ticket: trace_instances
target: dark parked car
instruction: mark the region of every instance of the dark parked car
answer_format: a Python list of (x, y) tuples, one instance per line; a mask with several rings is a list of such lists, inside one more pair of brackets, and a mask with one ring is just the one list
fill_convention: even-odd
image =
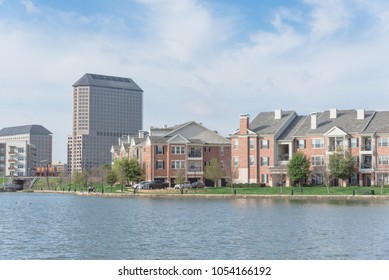
[(168, 187), (168, 183), (163, 182), (158, 180), (154, 180), (152, 181), (148, 181), (143, 184), (144, 185), (146, 189), (164, 189)]
[(204, 184), (202, 182), (198, 181), (196, 182), (191, 183), (191, 188), (200, 188), (204, 187)]

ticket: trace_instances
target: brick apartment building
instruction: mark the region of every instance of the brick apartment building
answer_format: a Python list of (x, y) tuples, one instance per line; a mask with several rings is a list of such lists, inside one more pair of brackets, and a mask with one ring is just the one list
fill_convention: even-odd
[[(389, 185), (389, 111), (342, 110), (332, 109), (324, 112), (315, 113), (305, 116), (299, 116), (296, 112), (277, 110), (273, 112), (261, 112), (250, 122), (249, 115), (240, 115), (240, 127), (231, 137), (231, 165), (233, 169), (233, 181), (243, 183), (262, 183), (269, 186), (290, 185), (290, 181), (287, 177), (287, 164), (295, 152), (300, 151), (307, 155), (311, 163), (311, 172), (308, 184), (324, 184), (329, 156), (339, 149), (350, 152), (357, 162), (357, 167), (354, 174), (349, 178), (349, 183), (362, 186), (379, 185)], [(337, 185), (337, 180), (333, 179), (330, 184)]]
[[(230, 141), (226, 138), (196, 122), (192, 121), (171, 127), (165, 126), (161, 128), (150, 127), (150, 133), (141, 132), (139, 137), (129, 137), (125, 140), (119, 141), (120, 146), (113, 146), (111, 150), (113, 160), (121, 158), (136, 158), (143, 166), (145, 170), (145, 180), (160, 180), (169, 183), (170, 186), (174, 186), (177, 175), (182, 173), (189, 182), (201, 181), (209, 185), (214, 185), (206, 180), (204, 176), (205, 168), (215, 157), (220, 163), (223, 168), (228, 169), (231, 159)], [(219, 185), (225, 185), (226, 177), (219, 182)], [(227, 170), (226, 176), (227, 178), (229, 173)]]

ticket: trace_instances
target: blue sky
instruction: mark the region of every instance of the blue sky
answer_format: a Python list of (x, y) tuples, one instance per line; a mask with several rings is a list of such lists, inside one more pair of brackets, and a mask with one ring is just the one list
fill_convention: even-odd
[(194, 120), (226, 136), (238, 127), (240, 113), (249, 113), (253, 119), (260, 111), (271, 111), (275, 109), (294, 110), (300, 115), (331, 108), (389, 110), (389, 0), (294, 0), (290, 1), (272, 0), (103, 0), (87, 1), (69, 0), (0, 0), (0, 98), (1, 102), (0, 127), (40, 123), (54, 133), (54, 160), (66, 161), (66, 136), (71, 133), (71, 98), (72, 86), (85, 72), (129, 77), (135, 80), (144, 91), (144, 129), (154, 126), (171, 125)]

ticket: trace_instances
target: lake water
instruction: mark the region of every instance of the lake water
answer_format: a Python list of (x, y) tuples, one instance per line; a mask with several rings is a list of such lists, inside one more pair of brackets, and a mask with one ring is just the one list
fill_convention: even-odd
[(111, 198), (57, 194), (27, 193), (0, 193), (0, 259), (93, 259), (181, 259), (185, 260), (198, 259), (270, 259), (389, 259), (389, 201), (345, 200), (312, 201), (280, 199), (203, 199), (167, 198)]

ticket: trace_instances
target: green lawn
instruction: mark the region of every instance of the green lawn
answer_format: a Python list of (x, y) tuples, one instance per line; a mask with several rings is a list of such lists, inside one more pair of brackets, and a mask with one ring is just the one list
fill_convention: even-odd
[[(370, 190), (374, 190), (375, 195), (385, 195), (389, 195), (389, 187), (358, 187), (354, 186), (344, 187), (330, 187), (328, 188), (324, 186), (306, 186), (301, 189), (300, 187), (245, 187), (240, 188), (214, 187), (194, 189), (187, 189), (183, 190), (183, 194), (200, 194), (223, 195), (233, 195), (235, 190), (237, 195), (291, 195), (292, 191), (294, 196), (303, 195), (352, 195), (354, 190), (356, 195), (361, 195), (370, 194)], [(61, 183), (59, 178), (48, 178), (48, 184), (46, 178), (42, 177), (43, 178), (38, 178), (33, 187), (34, 190), (68, 191), (68, 184), (66, 181)], [(104, 193), (118, 193), (122, 192), (122, 186), (111, 187), (104, 184), (103, 188), (101, 183), (99, 184), (93, 184), (96, 193), (102, 193), (104, 188)], [(166, 190), (136, 190), (136, 193), (141, 194), (181, 194), (181, 190), (177, 189), (168, 189)], [(80, 186), (71, 185), (69, 189), (73, 192), (75, 187), (77, 192), (78, 191), (88, 192), (88, 189)], [(123, 193), (133, 193), (133, 188), (123, 188)]]

